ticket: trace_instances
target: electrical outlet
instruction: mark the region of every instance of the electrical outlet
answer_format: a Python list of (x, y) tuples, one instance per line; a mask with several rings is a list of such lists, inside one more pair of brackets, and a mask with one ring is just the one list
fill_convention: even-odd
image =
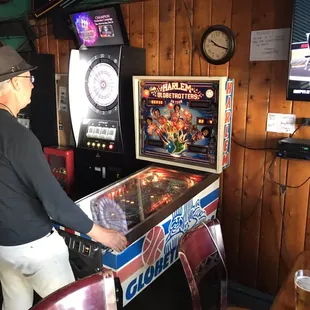
[(302, 122), (304, 125), (305, 126), (310, 126), (310, 118), (304, 118), (303, 117)]

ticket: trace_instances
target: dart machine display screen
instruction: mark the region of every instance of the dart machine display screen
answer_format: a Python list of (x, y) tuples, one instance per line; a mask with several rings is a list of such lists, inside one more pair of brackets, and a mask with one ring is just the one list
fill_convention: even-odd
[(118, 6), (112, 6), (99, 9), (88, 11), (71, 14), (70, 18), (73, 24), (75, 32), (81, 44), (87, 47), (91, 47), (111, 45), (117, 45), (128, 44), (128, 37), (126, 32), (122, 15)]

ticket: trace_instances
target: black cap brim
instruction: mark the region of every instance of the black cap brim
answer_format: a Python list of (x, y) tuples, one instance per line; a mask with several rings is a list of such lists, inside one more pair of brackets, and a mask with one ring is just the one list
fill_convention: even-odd
[(25, 62), (20, 66), (20, 70), (13, 72), (8, 73), (3, 75), (0, 75), (0, 82), (1, 82), (12, 79), (13, 78), (26, 72), (29, 72), (34, 70), (37, 69), (37, 66), (32, 66)]

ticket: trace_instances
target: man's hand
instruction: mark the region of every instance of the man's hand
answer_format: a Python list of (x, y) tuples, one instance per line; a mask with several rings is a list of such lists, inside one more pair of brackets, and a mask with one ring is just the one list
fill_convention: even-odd
[(96, 224), (94, 224), (92, 229), (88, 234), (91, 238), (101, 243), (106, 246), (111, 248), (118, 252), (119, 252), (123, 251), (126, 247), (127, 243), (126, 237), (122, 234), (115, 230), (109, 229), (104, 228)]

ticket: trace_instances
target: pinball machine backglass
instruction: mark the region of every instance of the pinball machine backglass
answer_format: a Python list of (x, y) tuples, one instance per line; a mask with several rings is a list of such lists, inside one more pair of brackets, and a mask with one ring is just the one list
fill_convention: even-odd
[(135, 118), (136, 157), (148, 161), (171, 165), (208, 172), (219, 173), (229, 165), (233, 95), (233, 81), (225, 77), (190, 77), (158, 76), (135, 76), (133, 79)]

